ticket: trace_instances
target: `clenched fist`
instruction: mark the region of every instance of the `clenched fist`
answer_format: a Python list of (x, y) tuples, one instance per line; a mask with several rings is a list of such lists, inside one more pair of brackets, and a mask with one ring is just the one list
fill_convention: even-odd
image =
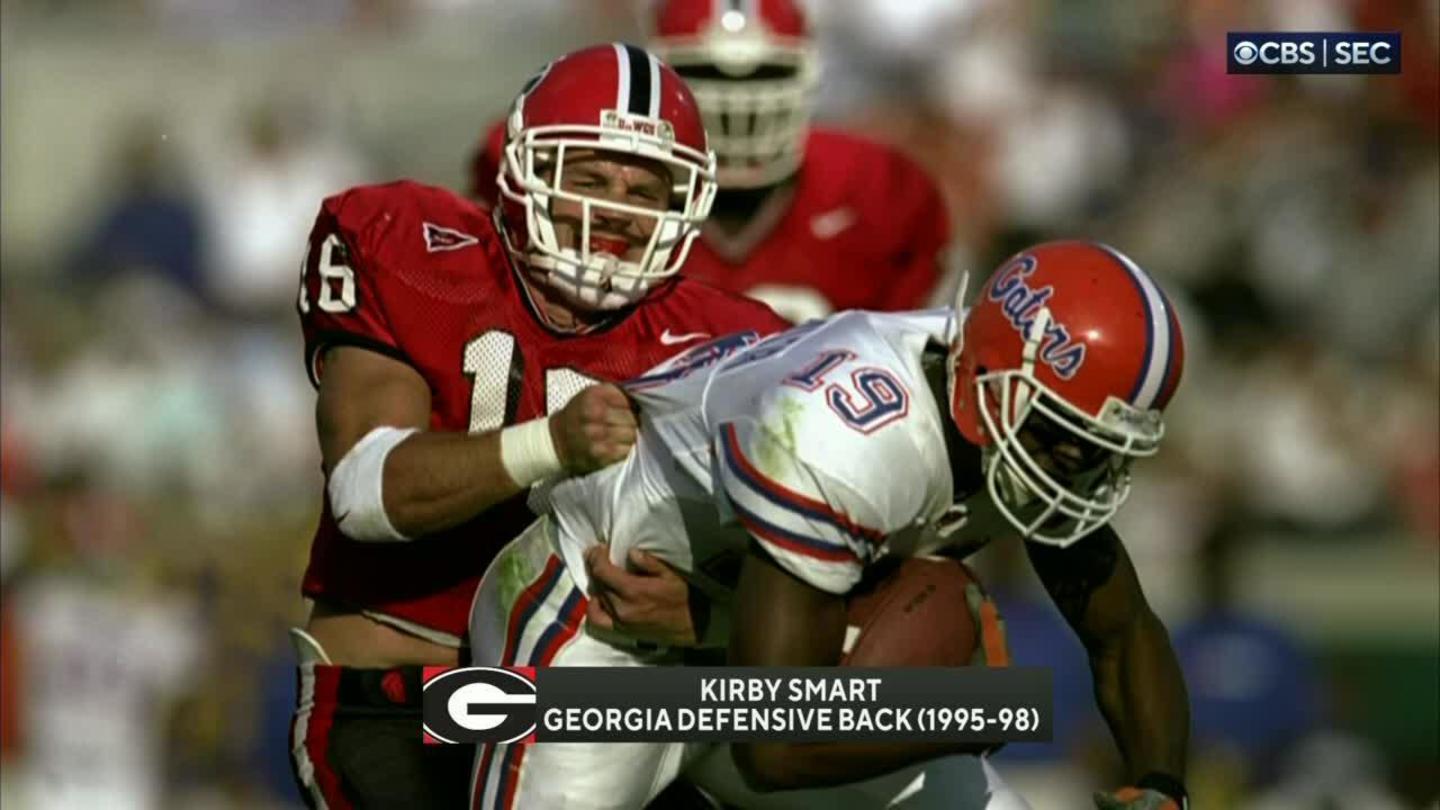
[(548, 421), (556, 451), (566, 471), (575, 475), (588, 473), (623, 459), (636, 441), (638, 424), (633, 404), (620, 388), (611, 384), (598, 384), (583, 389)]

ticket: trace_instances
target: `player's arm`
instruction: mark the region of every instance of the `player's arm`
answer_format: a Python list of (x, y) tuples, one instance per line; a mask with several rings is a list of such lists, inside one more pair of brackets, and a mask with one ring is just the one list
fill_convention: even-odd
[(317, 425), (331, 509), (342, 532), (358, 541), (402, 541), (458, 525), (539, 480), (561, 472), (582, 473), (623, 457), (635, 439), (635, 418), (625, 394), (613, 385), (596, 386), (581, 392), (559, 414), (486, 434), (430, 431), (430, 384), (411, 364), (388, 314), (417, 304), (410, 299), (412, 286), (394, 281), (386, 259), (399, 232), (394, 223), (412, 215), (416, 191), (403, 184), (356, 188), (325, 200), (311, 234), (298, 303), (311, 373), (318, 387)]
[[(339, 490), (377, 484), (384, 517), (396, 533), (408, 539), (456, 526), (517, 493), (545, 471), (585, 472), (624, 457), (635, 437), (635, 419), (624, 393), (612, 385), (588, 387), (550, 419), (504, 430), (521, 431), (519, 443), (502, 431), (476, 433), (429, 431), (430, 391), (424, 378), (408, 364), (375, 351), (342, 344), (326, 351), (316, 412), (323, 462), (338, 523), (357, 539), (377, 539), (379, 515), (350, 527), (351, 511), (365, 508), (366, 494)], [(534, 444), (553, 446), (553, 463), (541, 457), (548, 451), (535, 451)], [(394, 441), (378, 459), (369, 448)]]
[(1123, 756), (1129, 780), (1136, 784), (1176, 782), (1183, 778), (1189, 730), (1188, 699), (1183, 677), (1166, 629), (1147, 603), (1131, 562), (1116, 532), (1107, 525), (1065, 549), (1026, 542), (1029, 559), (1050, 595), (1086, 648), (1091, 666), (1097, 703)]
[[(779, 422), (773, 414), (784, 412), (788, 403), (781, 397), (754, 422), (722, 425), (717, 439), (719, 480), (730, 509), (752, 537), (734, 600), (728, 663), (740, 666), (834, 666), (841, 658), (846, 621), (845, 598), (881, 545), (889, 522), (869, 497), (817, 465), (802, 461), (795, 440), (762, 427)], [(764, 791), (835, 785), (879, 775), (938, 756), (977, 750), (950, 743), (745, 743), (731, 746), (738, 767), (753, 789)], [(879, 454), (886, 450), (873, 435), (859, 444), (836, 448), (836, 433), (812, 432), (790, 420), (796, 435), (822, 438), (831, 459), (841, 452)], [(899, 474), (890, 474), (882, 483), (896, 516), (914, 513), (902, 506), (905, 497), (923, 489)], [(810, 411), (823, 421), (833, 418), (829, 409)]]
[[(743, 565), (735, 602), (735, 614), (728, 664), (738, 666), (833, 666), (839, 663), (846, 623), (845, 597), (805, 583), (775, 562), (757, 543), (752, 543)], [(881, 775), (933, 758), (959, 753), (977, 753), (984, 747), (947, 743), (853, 743), (735, 743), (731, 749), (739, 770), (753, 790), (766, 791), (817, 787), (841, 784)]]

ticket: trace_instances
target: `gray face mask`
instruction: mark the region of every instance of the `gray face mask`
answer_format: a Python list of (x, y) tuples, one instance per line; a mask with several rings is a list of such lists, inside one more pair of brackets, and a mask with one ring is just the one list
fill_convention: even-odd
[(800, 166), (820, 72), (818, 56), (813, 46), (800, 40), (760, 36), (748, 31), (731, 35), (720, 33), (696, 42), (654, 42), (655, 51), (681, 73), (694, 94), (706, 125), (710, 146), (718, 157), (717, 180), (724, 189), (759, 188), (776, 184), (791, 176)]

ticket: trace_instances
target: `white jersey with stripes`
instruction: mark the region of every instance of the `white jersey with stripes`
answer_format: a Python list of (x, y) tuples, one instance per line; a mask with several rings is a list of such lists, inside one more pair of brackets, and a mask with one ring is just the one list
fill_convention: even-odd
[(663, 558), (709, 596), (723, 598), (734, 587), (749, 539), (753, 537), (778, 563), (805, 582), (831, 593), (845, 593), (859, 580), (866, 565), (883, 553), (914, 554), (934, 533), (927, 530), (952, 502), (952, 484), (941, 421), (944, 417), (922, 373), (921, 354), (928, 342), (945, 342), (955, 312), (947, 309), (904, 313), (846, 312), (756, 342), (753, 335), (727, 336), (686, 352), (626, 386), (641, 405), (641, 430), (634, 450), (623, 463), (555, 487), (551, 502), (561, 553), (580, 588), (589, 587), (581, 555), (594, 542), (609, 541), (611, 560), (622, 566), (630, 548), (641, 548)]

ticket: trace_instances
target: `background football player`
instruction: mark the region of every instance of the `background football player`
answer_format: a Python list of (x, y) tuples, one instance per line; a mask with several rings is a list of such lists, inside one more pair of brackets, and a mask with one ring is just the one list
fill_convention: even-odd
[(624, 457), (635, 439), (636, 419), (621, 389), (595, 381), (632, 377), (689, 343), (742, 328), (766, 333), (784, 325), (766, 306), (674, 276), (714, 195), (714, 162), (694, 100), (675, 73), (640, 48), (616, 44), (580, 50), (550, 64), (528, 84), (513, 105), (500, 208), (492, 215), (449, 191), (408, 182), (354, 188), (325, 200), (312, 233), (298, 300), (311, 376), (319, 388), (316, 422), (328, 486), (302, 589), (315, 605), (305, 630), (294, 631), (302, 662), (292, 741), (293, 763), (307, 799), (321, 806), (457, 806), (464, 800), (469, 752), (420, 745), (420, 666), (458, 664), (470, 601), (487, 561), (531, 519), (524, 496), (531, 486), (553, 476), (593, 470)]
[[(945, 204), (934, 182), (914, 163), (894, 149), (837, 130), (809, 125), (820, 67), (808, 22), (801, 6), (791, 0), (663, 0), (653, 5), (650, 47), (681, 74), (697, 96), (718, 159), (716, 204), (685, 266), (686, 275), (761, 299), (794, 323), (849, 308), (895, 310), (947, 303), (953, 279), (946, 274), (944, 255), (950, 231)], [(490, 202), (499, 198), (495, 183), (505, 133), (503, 122), (492, 125), (472, 161), (471, 195)]]
[[(1103, 245), (1072, 242), (1041, 245), (1013, 258), (993, 275), (974, 308), (893, 314), (852, 312), (809, 323), (757, 344), (742, 334), (705, 344), (626, 385), (644, 415), (636, 449), (626, 463), (555, 488), (551, 511), (497, 558), (476, 595), (471, 631), (478, 665), (646, 666), (676, 662), (668, 648), (643, 645), (626, 626), (581, 620), (613, 590), (586, 570), (596, 555), (618, 564), (639, 547), (681, 571), (714, 618), (733, 604), (728, 660), (735, 665), (834, 665), (840, 661), (846, 624), (845, 598), (869, 566), (886, 555), (916, 555), (957, 545), (965, 554), (1000, 536), (1019, 533), (1045, 586), (1090, 652), (1096, 695), (1136, 786), (1096, 799), (1100, 807), (1155, 808), (1180, 806), (1188, 717), (1185, 687), (1164, 627), (1150, 610), (1123, 547), (1108, 523), (1129, 494), (1130, 463), (1156, 452), (1163, 433), (1161, 415), (1182, 376), (1183, 344), (1173, 309), (1150, 277), (1126, 257)], [(482, 806), (638, 807), (685, 765), (683, 745), (481, 746), (473, 797)], [(828, 786), (879, 776), (939, 755), (976, 753), (966, 746), (754, 743), (734, 746), (735, 760), (749, 785), (762, 791)], [(963, 756), (939, 766), (972, 774), (950, 793), (934, 785), (911, 800), (951, 807), (1015, 807), (1019, 801), (982, 762)], [(727, 801), (751, 807), (761, 800), (714, 774), (729, 762), (723, 753), (691, 774)]]

